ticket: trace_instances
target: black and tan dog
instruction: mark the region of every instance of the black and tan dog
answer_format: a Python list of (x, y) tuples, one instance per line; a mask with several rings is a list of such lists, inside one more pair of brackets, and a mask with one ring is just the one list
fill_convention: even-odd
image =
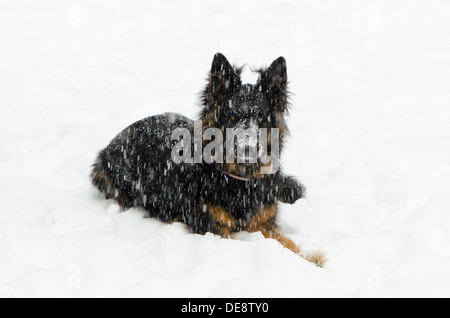
[[(178, 141), (171, 137), (174, 129), (183, 128), (194, 134), (194, 121), (178, 114), (168, 113), (144, 119), (131, 125), (123, 131), (99, 154), (91, 175), (93, 183), (109, 199), (115, 199), (123, 208), (142, 207), (152, 216), (166, 222), (179, 221), (184, 223), (195, 233), (211, 232), (226, 238), (241, 230), (252, 232), (260, 231), (265, 237), (278, 240), (282, 245), (319, 266), (323, 266), (326, 258), (319, 252), (306, 254), (291, 240), (283, 235), (276, 223), (278, 201), (292, 204), (304, 195), (304, 187), (293, 178), (283, 175), (280, 169), (271, 174), (260, 173), (268, 165), (260, 162), (214, 163), (172, 162), (172, 152)], [(219, 128), (225, 135), (228, 128), (253, 126), (269, 129), (269, 152), (271, 144), (270, 128), (276, 128), (279, 132), (279, 148), (281, 152), (284, 139), (288, 134), (285, 119), (288, 109), (287, 73), (285, 59), (281, 56), (268, 67), (259, 70), (259, 79), (255, 85), (241, 84), (240, 69), (232, 66), (223, 55), (218, 53), (214, 58), (206, 87), (202, 94), (202, 107), (200, 116), (202, 131), (211, 128)]]

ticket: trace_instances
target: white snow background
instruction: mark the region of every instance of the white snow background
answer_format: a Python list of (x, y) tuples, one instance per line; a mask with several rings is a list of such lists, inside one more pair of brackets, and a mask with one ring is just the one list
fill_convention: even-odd
[[(446, 1), (363, 1), (359, 0), (255, 1), (194, 0), (190, 1), (46, 0), (0, 1), (0, 297), (86, 297), (393, 297), (450, 296), (450, 3)], [(316, 267), (258, 233), (241, 233), (236, 241), (212, 235), (191, 235), (181, 223), (165, 224), (153, 219), (144, 219), (141, 210), (133, 209), (122, 213), (114, 202), (104, 200), (90, 184), (89, 173), (96, 154), (120, 131), (137, 120), (171, 110), (194, 118), (198, 111), (198, 97), (216, 52), (223, 52), (232, 63), (247, 64), (246, 81), (256, 80), (248, 68), (269, 64), (280, 55), (286, 57), (293, 105), (289, 121), (291, 136), (282, 157), (285, 172), (297, 176), (308, 188), (308, 196), (292, 206), (282, 204), (279, 221), (286, 234), (305, 249), (320, 249), (328, 254), (329, 262), (324, 270)]]

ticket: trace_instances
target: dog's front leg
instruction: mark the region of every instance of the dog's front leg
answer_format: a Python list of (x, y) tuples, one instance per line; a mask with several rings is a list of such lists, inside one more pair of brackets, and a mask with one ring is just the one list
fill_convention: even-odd
[(280, 229), (276, 226), (275, 221), (277, 213), (277, 204), (273, 204), (268, 206), (263, 207), (259, 213), (255, 214), (248, 224), (246, 226), (245, 230), (252, 232), (256, 232), (260, 231), (265, 238), (271, 238), (276, 240), (282, 244), (285, 247), (297, 254), (300, 254), (300, 249), (293, 241), (286, 237), (282, 235)]
[(284, 235), (282, 233), (279, 227), (276, 225), (277, 205), (273, 204), (265, 207), (249, 221), (245, 229), (250, 232), (261, 232), (265, 238), (269, 238), (277, 240), (283, 246), (308, 261), (313, 263), (319, 267), (323, 267), (327, 261), (326, 255), (320, 251), (308, 252), (302, 251), (296, 243)]
[(296, 244), (290, 239), (285, 236), (281, 233), (280, 229), (275, 226), (270, 226), (266, 228), (260, 228), (261, 232), (265, 238), (271, 238), (276, 240), (282, 244), (286, 248), (310, 262), (314, 264), (319, 267), (324, 267), (327, 261), (325, 254), (320, 251), (307, 252), (301, 251), (300, 247)]

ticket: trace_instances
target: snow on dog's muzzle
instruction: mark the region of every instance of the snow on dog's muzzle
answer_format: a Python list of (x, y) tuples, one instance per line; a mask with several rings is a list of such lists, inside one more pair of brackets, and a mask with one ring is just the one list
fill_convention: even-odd
[(244, 128), (244, 125), (239, 125), (235, 128), (226, 128), (226, 151), (227, 149), (226, 157), (226, 161), (229, 162), (246, 163), (244, 164), (251, 163), (256, 164), (258, 161), (258, 144), (259, 128), (253, 126), (253, 127)]

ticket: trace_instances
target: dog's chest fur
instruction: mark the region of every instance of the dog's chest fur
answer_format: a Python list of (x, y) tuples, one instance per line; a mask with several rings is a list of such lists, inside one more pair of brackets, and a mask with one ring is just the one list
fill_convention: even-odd
[(259, 179), (252, 179), (245, 181), (237, 179), (220, 171), (211, 173), (215, 177), (205, 184), (204, 200), (206, 204), (220, 207), (227, 211), (237, 222), (237, 227), (245, 227), (251, 219), (263, 209), (276, 203), (274, 176), (269, 176)]

